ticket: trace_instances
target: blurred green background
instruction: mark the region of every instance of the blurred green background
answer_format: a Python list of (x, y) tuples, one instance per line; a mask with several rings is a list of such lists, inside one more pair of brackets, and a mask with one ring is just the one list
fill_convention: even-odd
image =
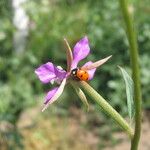
[[(118, 143), (110, 133), (119, 129), (116, 126), (112, 127), (112, 121), (100, 111), (98, 107), (89, 98), (90, 106), (90, 111), (86, 112), (82, 107), (82, 103), (74, 93), (73, 89), (68, 85), (60, 99), (55, 104), (51, 105), (47, 111), (41, 114), (41, 111), (44, 95), (51, 87), (51, 85), (42, 85), (35, 75), (34, 70), (41, 64), (51, 61), (57, 65), (61, 65), (64, 69), (66, 66), (66, 59), (65, 48), (63, 38), (67, 38), (72, 48), (76, 42), (84, 36), (87, 35), (90, 41), (91, 53), (84, 62), (90, 60), (95, 61), (110, 55), (114, 55), (107, 63), (97, 70), (95, 78), (90, 83), (95, 89), (99, 91), (120, 114), (127, 118), (127, 113), (125, 87), (122, 77), (117, 65), (124, 67), (131, 74), (129, 58), (128, 45), (118, 1), (113, 0), (109, 1), (103, 0), (86, 0), (26, 0), (1, 0), (0, 3), (0, 137), (0, 145), (2, 149), (43, 149), (47, 150), (50, 149), (54, 150), (81, 149), (85, 150), (101, 148)], [(150, 108), (150, 22), (148, 0), (140, 1), (138, 3), (134, 0), (129, 0), (134, 4), (130, 7), (134, 10), (137, 30), (140, 57), (141, 75), (143, 98), (143, 109), (147, 112)]]

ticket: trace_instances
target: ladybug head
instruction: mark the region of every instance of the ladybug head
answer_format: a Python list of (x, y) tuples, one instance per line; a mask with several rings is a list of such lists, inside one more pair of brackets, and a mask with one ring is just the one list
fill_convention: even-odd
[(71, 76), (76, 77), (77, 75), (78, 68), (76, 68), (71, 71)]

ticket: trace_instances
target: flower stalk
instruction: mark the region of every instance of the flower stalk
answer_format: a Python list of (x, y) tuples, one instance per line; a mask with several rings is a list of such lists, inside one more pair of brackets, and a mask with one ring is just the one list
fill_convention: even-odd
[(131, 62), (132, 74), (134, 85), (134, 94), (135, 112), (135, 127), (134, 136), (131, 142), (131, 150), (137, 150), (140, 138), (141, 128), (141, 95), (140, 78), (140, 73), (139, 64), (138, 59), (139, 61), (138, 50), (137, 38), (136, 36), (135, 27), (133, 23), (132, 13), (129, 9), (128, 1), (126, 0), (120, 0), (120, 5), (122, 12), (124, 20), (126, 26), (126, 30), (129, 43), (130, 58)]
[(81, 81), (78, 83), (74, 82), (72, 83), (77, 85), (77, 86), (79, 85), (84, 92), (85, 93), (100, 106), (106, 114), (107, 114), (122, 128), (129, 136), (131, 139), (133, 136), (133, 131), (131, 127), (129, 125), (122, 117), (108, 102), (98, 93), (86, 82), (85, 81)]

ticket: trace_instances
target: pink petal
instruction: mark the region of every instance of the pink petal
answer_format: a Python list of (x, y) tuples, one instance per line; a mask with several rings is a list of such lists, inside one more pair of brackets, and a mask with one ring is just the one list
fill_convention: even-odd
[(47, 104), (55, 94), (57, 92), (58, 88), (59, 87), (56, 87), (54, 88), (48, 92), (45, 98), (45, 100), (44, 104)]
[(73, 69), (76, 68), (79, 62), (80, 61), (86, 57), (87, 57), (90, 51), (89, 42), (88, 43), (88, 39), (86, 36), (80, 40), (75, 46), (73, 50), (73, 60), (71, 68)]
[(56, 78), (63, 79), (65, 77), (66, 73), (64, 70), (62, 70), (58, 69), (55, 65), (52, 64), (54, 63), (49, 62), (47, 63), (42, 65), (38, 68), (35, 70), (35, 72), (38, 77), (42, 83), (49, 83), (52, 79)]
[(42, 112), (48, 108), (48, 106), (58, 99), (62, 93), (64, 89), (66, 83), (66, 79), (65, 77), (60, 85), (57, 89), (57, 90), (53, 96), (51, 97), (51, 93), (50, 95), (51, 99), (48, 101), (42, 110)]
[[(89, 80), (93, 79), (96, 69), (95, 67), (94, 69), (88, 70), (87, 71), (89, 75), (89, 79), (87, 80)], [(81, 67), (84, 68), (85, 66), (85, 68), (94, 63), (91, 61), (90, 61), (86, 63)]]

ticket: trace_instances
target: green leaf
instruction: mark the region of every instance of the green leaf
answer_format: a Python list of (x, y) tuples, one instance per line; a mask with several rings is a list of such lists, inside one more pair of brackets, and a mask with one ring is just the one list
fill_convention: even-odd
[(133, 118), (134, 114), (134, 109), (133, 96), (134, 92), (133, 87), (133, 81), (131, 77), (129, 75), (125, 70), (126, 69), (121, 68), (123, 67), (118, 66), (121, 71), (121, 72), (123, 76), (123, 78), (125, 82), (126, 89), (127, 103), (128, 111), (130, 119), (131, 120)]
[(72, 83), (72, 85), (74, 88), (77, 94), (83, 103), (87, 111), (89, 111), (89, 105), (86, 97), (84, 93), (79, 87)]

